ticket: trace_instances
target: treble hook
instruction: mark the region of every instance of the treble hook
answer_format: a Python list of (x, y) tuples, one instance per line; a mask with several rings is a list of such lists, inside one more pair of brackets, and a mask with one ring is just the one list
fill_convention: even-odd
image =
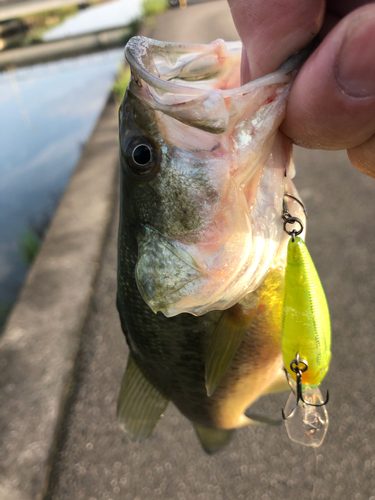
[[(305, 404), (309, 406), (319, 407), (323, 406), (327, 404), (329, 400), (329, 392), (327, 389), (326, 400), (322, 403), (316, 404), (305, 401), (303, 396), (302, 385), (302, 375), (308, 368), (308, 364), (306, 360), (300, 358), (298, 352), (295, 359), (290, 363), (290, 368), (296, 375), (296, 390), (297, 388), (296, 399), (297, 397), (296, 403), (293, 409), (288, 416), (285, 416), (284, 409), (282, 409), (282, 415), (284, 420), (292, 417), (295, 411), (298, 406), (299, 401), (301, 401)], [(301, 369), (299, 366), (300, 364), (304, 365)], [(289, 378), (287, 376), (288, 382), (290, 386)]]
[(284, 193), (283, 203), (285, 203), (286, 209), (288, 212), (288, 208), (285, 201), (285, 197), (289, 197), (293, 199), (298, 202), (303, 209), (303, 210), (305, 214), (307, 220), (308, 216), (307, 210), (305, 206), (301, 200), (300, 200), (296, 197), (295, 196), (288, 193)]
[[(292, 195), (288, 193), (284, 193), (283, 202), (283, 211), (282, 218), (284, 222), (284, 231), (292, 237), (292, 241), (294, 242), (296, 236), (302, 233), (303, 229), (303, 225), (301, 220), (297, 217), (293, 217), (290, 213), (286, 202), (285, 197), (289, 197), (293, 199), (299, 203), (303, 209), (307, 219), (308, 218), (307, 211), (303, 203), (299, 199)], [(286, 224), (293, 224), (297, 222), (300, 226), (299, 230), (294, 229), (291, 231), (286, 230)]]

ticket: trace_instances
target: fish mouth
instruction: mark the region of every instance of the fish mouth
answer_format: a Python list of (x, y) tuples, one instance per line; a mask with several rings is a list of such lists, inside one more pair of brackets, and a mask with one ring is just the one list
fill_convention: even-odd
[[(135, 75), (145, 81), (148, 85), (162, 93), (168, 93), (167, 100), (176, 103), (176, 96), (187, 94), (194, 98), (205, 95), (210, 90), (222, 90), (224, 97), (233, 96), (233, 91), (239, 95), (243, 95), (255, 87), (267, 84), (276, 84), (290, 82), (295, 75), (294, 73), (312, 52), (310, 47), (297, 52), (288, 58), (275, 72), (241, 86), (239, 66), (242, 53), (242, 45), (241, 41), (226, 42), (220, 38), (208, 44), (186, 44), (163, 42), (140, 36), (135, 36), (130, 39), (125, 48), (125, 56)], [(213, 79), (220, 74), (220, 85), (216, 84)]]
[[(184, 179), (187, 195), (183, 198), (195, 204), (198, 224), (195, 232), (177, 235), (140, 218), (142, 229), (138, 237), (138, 261), (136, 267), (137, 286), (144, 300), (155, 313), (159, 311), (169, 317), (185, 312), (198, 316), (213, 310), (223, 310), (232, 306), (262, 283), (275, 259), (279, 259), (285, 240), (282, 218), (282, 200), (290, 180), (287, 175), (291, 159), (291, 142), (277, 130), (284, 117), (287, 98), (292, 80), (304, 56), (294, 56), (276, 72), (239, 87), (241, 43), (218, 40), (207, 45), (169, 44), (135, 36), (128, 44), (125, 53), (132, 70), (128, 96), (155, 112), (154, 126), (162, 138), (162, 147), (168, 150), (158, 173), (153, 180), (152, 188), (161, 201), (167, 193), (166, 171)], [(220, 237), (207, 238), (209, 229), (216, 225), (224, 231)], [(212, 192), (217, 193), (209, 200), (195, 194)], [(162, 201), (156, 210), (163, 210)]]
[[(309, 50), (303, 50), (294, 54), (275, 72), (240, 86), (240, 64), (243, 44), (239, 41), (227, 42), (219, 39), (205, 45), (191, 44), (165, 43), (137, 35), (130, 39), (125, 48), (125, 56), (132, 70), (130, 85), (133, 96), (148, 103), (153, 109), (160, 111), (184, 123), (215, 134), (221, 134), (227, 130), (231, 115), (243, 96), (254, 93), (256, 89), (283, 84), (290, 84), (297, 73), (298, 69), (309, 54)], [(190, 110), (194, 100), (194, 111)]]

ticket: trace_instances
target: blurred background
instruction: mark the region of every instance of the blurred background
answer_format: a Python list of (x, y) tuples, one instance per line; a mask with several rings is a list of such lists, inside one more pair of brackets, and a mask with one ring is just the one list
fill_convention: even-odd
[(151, 19), (153, 15), (170, 7), (169, 2), (162, 0), (97, 0), (93, 1), (71, 0), (0, 0), (0, 7), (0, 146), (0, 330), (21, 288), (28, 267), (35, 256), (55, 209), (107, 99), (123, 60), (123, 48), (128, 38), (136, 33), (144, 17)]
[[(325, 443), (318, 450), (306, 449), (289, 441), (283, 427), (240, 429), (226, 450), (212, 457), (204, 455), (191, 425), (171, 404), (149, 440), (134, 444), (118, 427), (115, 416), (117, 396), (128, 353), (116, 313), (116, 251), (118, 199), (98, 266), (98, 275), (82, 331), (77, 332), (77, 357), (69, 368), (72, 379), (62, 384), (68, 402), (42, 407), (43, 397), (48, 403), (52, 393), (46, 357), (31, 359), (44, 375), (36, 378), (28, 401), (17, 391), (32, 371), (24, 358), (13, 356), (21, 332), (13, 327), (12, 349), (0, 351), (0, 368), (4, 373), (4, 390), (0, 394), (0, 463), (4, 459), (0, 474), (9, 480), (0, 481), (0, 500), (77, 500), (271, 500), (300, 499), (375, 500), (375, 411), (374, 366), (375, 278), (373, 252), (375, 224), (373, 209), (375, 182), (352, 168), (344, 152), (308, 151), (295, 147), (296, 184), (309, 212), (307, 243), (325, 289), (331, 313), (333, 338), (331, 367), (323, 388), (330, 388), (330, 425)], [(21, 289), (29, 267), (39, 251), (43, 237), (82, 153), (113, 90), (118, 107), (130, 73), (124, 68), (123, 46), (137, 32), (165, 41), (207, 43), (219, 37), (228, 40), (238, 39), (226, 1), (125, 0), (105, 1), (40, 0), (0, 0), (0, 321), (3, 325)], [(251, 409), (277, 417), (289, 394), (281, 394), (263, 398)], [(48, 425), (43, 421), (47, 414), (56, 416), (48, 451), (41, 452)], [(40, 419), (40, 425), (24, 431), (30, 412), (36, 408), (34, 417)], [(41, 494), (36, 479), (45, 468), (48, 479)], [(50, 389), (46, 394), (37, 392), (43, 384)], [(34, 322), (43, 321), (38, 310)], [(52, 371), (54, 344), (50, 352)], [(19, 478), (28, 471), (28, 481)], [(12, 494), (19, 487), (22, 496)], [(30, 334), (24, 327), (25, 338)]]
[(5, 1), (0, 0), (0, 112), (1, 119), (0, 148), (0, 324), (4, 324), (5, 319), (18, 294), (28, 268), (33, 260), (56, 207), (106, 101), (123, 59), (123, 45), (137, 27), (144, 13), (144, 2), (140, 0), (125, 0), (85, 2), (74, 0)]

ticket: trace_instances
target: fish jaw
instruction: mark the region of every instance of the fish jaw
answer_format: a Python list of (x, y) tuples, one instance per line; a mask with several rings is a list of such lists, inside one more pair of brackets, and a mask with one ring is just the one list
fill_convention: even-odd
[[(140, 47), (133, 41), (126, 53), (134, 73), (120, 113), (120, 140), (126, 150), (128, 138), (134, 135), (133, 122), (138, 134), (150, 137), (159, 151), (157, 172), (148, 180), (144, 177), (139, 181), (129, 177), (129, 192), (139, 220), (137, 282), (142, 297), (154, 312), (160, 311), (169, 317), (185, 312), (201, 315), (213, 310), (226, 310), (251, 291), (255, 290), (264, 279), (280, 246), (282, 231), (282, 201), (285, 188), (285, 174), (291, 158), (291, 142), (277, 130), (283, 118), (292, 75), (283, 70), (239, 88), (229, 89), (228, 67), (239, 76), (240, 46), (218, 41), (206, 46), (179, 46), (174, 59), (167, 44), (149, 41), (145, 44), (142, 38)], [(130, 108), (134, 114), (130, 119), (122, 119), (122, 115)], [(122, 154), (123, 171), (128, 176), (127, 160)], [(212, 75), (208, 80), (202, 77), (201, 72)], [(147, 125), (141, 115), (151, 117)]]

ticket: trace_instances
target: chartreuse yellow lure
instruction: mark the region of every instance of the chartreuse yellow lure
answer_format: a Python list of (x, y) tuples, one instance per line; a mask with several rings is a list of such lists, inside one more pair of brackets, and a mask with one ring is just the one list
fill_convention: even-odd
[[(285, 368), (287, 372), (296, 383), (296, 393), (293, 387), (283, 415), (285, 420), (288, 434), (292, 440), (308, 446), (318, 447), (323, 442), (328, 426), (328, 416), (325, 406), (328, 401), (328, 391), (325, 402), (318, 387), (328, 371), (330, 359), (331, 330), (328, 306), (320, 280), (304, 241), (298, 236), (302, 231), (302, 224), (300, 220), (291, 216), (285, 209), (286, 204), (284, 202), (284, 229), (291, 237), (288, 246), (285, 279), (284, 301), (282, 313), (282, 355)], [(301, 229), (288, 231), (285, 225), (299, 222)]]

